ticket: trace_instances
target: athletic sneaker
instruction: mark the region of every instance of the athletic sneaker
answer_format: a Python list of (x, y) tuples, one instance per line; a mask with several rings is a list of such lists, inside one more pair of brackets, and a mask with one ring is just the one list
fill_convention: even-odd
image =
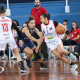
[(25, 69), (26, 70), (20, 70), (21, 73), (27, 73), (29, 72)]
[(2, 60), (6, 60), (4, 59), (8, 58), (6, 54), (4, 54), (4, 56), (0, 59)]
[(78, 71), (74, 70), (71, 71), (72, 75), (78, 75)]
[(16, 60), (17, 59), (16, 56), (13, 55), (11, 58), (11, 60)]
[(27, 67), (30, 68), (32, 68), (31, 62), (29, 60), (27, 63)]
[(22, 73), (27, 73), (28, 72), (25, 68), (22, 61), (20, 61), (18, 62), (21, 70), (19, 71)]
[(44, 63), (43, 66), (40, 67), (40, 69), (49, 69), (49, 67), (47, 67)]
[(76, 70), (76, 68), (79, 67), (75, 64), (73, 64), (71, 70)]
[(73, 61), (77, 61), (77, 60), (76, 56), (71, 53), (70, 54), (70, 59)]

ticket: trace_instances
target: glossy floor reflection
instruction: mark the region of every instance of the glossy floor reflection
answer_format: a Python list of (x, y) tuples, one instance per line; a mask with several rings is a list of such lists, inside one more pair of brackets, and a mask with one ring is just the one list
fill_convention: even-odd
[(20, 69), (18, 65), (17, 61), (11, 61), (11, 64), (10, 66), (10, 62), (9, 62), (6, 60), (0, 60), (0, 66), (4, 67), (4, 72), (0, 73), (0, 80), (80, 80), (80, 62), (79, 61), (77, 62), (78, 68), (77, 67), (76, 71), (71, 71), (70, 68), (71, 70), (71, 66), (62, 62), (63, 61), (51, 59), (48, 61), (43, 62), (51, 68), (47, 70), (40, 70), (40, 66), (38, 62), (32, 62), (32, 64), (33, 68), (31, 69), (29, 69), (27, 68), (25, 60), (23, 61), (25, 66), (28, 71), (28, 73), (26, 74), (21, 74), (19, 71)]

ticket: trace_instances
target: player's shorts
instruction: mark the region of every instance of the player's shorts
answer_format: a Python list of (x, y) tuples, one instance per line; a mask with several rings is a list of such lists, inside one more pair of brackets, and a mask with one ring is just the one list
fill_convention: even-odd
[(31, 49), (35, 46), (30, 40), (28, 43), (24, 43), (24, 44), (21, 48), (19, 45), (19, 49), (22, 54), (23, 52), (23, 50), (27, 47), (29, 47)]
[(3, 50), (4, 51), (7, 45), (7, 43), (10, 48), (12, 50), (17, 47), (17, 45), (15, 41), (15, 39), (10, 39), (12, 40), (8, 40), (0, 41), (0, 50)]
[(57, 38), (59, 39), (56, 39), (50, 42), (46, 42), (47, 46), (50, 50), (52, 50), (56, 49), (58, 44), (61, 44), (62, 46), (62, 42), (61, 39)]

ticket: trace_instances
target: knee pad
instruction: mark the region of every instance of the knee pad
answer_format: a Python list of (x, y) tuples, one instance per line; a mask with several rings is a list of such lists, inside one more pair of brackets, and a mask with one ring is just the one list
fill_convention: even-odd
[(42, 58), (41, 55), (41, 51), (39, 49), (38, 53), (35, 52), (35, 48), (33, 51), (35, 55), (37, 58), (37, 59), (41, 59)]

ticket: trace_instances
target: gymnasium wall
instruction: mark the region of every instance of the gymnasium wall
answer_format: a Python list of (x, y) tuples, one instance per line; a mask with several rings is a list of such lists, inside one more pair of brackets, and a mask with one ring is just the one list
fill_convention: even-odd
[[(53, 1), (51, 2), (42, 2), (41, 5), (42, 6), (47, 9), (47, 12), (51, 14), (51, 19), (59, 22), (62, 23), (64, 19), (67, 19), (68, 21), (68, 29), (71, 30), (71, 23), (74, 21), (78, 21), (78, 22), (80, 26), (80, 1), (69, 1), (70, 11), (70, 13), (65, 13), (65, 4), (66, 6), (65, 1)], [(10, 19), (11, 17), (13, 21), (15, 19), (19, 21), (21, 28), (22, 26), (22, 24), (26, 21), (27, 21), (29, 16), (31, 12), (31, 10), (34, 6), (34, 3), (21, 3), (23, 4), (19, 3), (21, 4), (10, 4), (11, 14)], [(6, 10), (6, 4), (3, 4), (5, 7)]]
[[(34, 0), (9, 0), (9, 2), (10, 4), (15, 3), (25, 3), (34, 2)], [(64, 0), (40, 0), (41, 2), (52, 1), (66, 1)], [(2, 3), (6, 4), (7, 2), (7, 0), (0, 0), (0, 3)]]

